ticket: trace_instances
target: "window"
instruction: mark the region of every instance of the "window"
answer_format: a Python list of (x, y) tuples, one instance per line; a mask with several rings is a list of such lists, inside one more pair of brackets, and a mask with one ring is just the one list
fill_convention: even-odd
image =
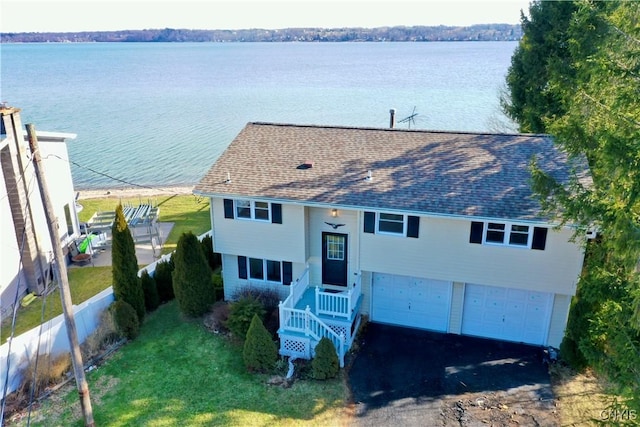
[(264, 280), (264, 274), (263, 259), (249, 258), (249, 278), (254, 279)]
[(267, 281), (276, 282), (281, 282), (281, 263), (277, 261), (267, 260), (266, 259)]
[(254, 202), (254, 215), (255, 219), (260, 220), (268, 221), (269, 219), (269, 203), (267, 202)]
[(250, 258), (243, 256), (238, 256), (238, 277), (241, 279), (247, 279), (271, 282), (283, 283), (283, 276), (286, 281), (284, 284), (289, 285), (292, 279), (292, 266), (290, 262), (284, 262), (254, 258)]
[(73, 222), (71, 215), (70, 205), (66, 204), (65, 206), (64, 204), (64, 210), (65, 218), (67, 229), (67, 235), (69, 236), (73, 235), (74, 231)]
[(380, 213), (378, 223), (378, 231), (384, 233), (390, 233), (404, 235), (404, 215), (398, 214)]
[(248, 200), (237, 200), (235, 201), (236, 211), (236, 218), (244, 218), (251, 219), (251, 202)]
[(331, 235), (327, 235), (327, 260), (337, 260), (341, 261), (344, 260), (344, 252), (345, 238), (342, 236)]
[(509, 244), (511, 245), (524, 246), (528, 246), (529, 234), (529, 226), (519, 225), (512, 225), (509, 240)]
[[(528, 248), (531, 247), (532, 238), (531, 227), (527, 225), (489, 222), (485, 224), (478, 222), (473, 222), (471, 230), (470, 243), (480, 243), (500, 245), (516, 246)], [(484, 240), (480, 242), (479, 235), (484, 231)]]
[(282, 224), (282, 204), (241, 199), (223, 199), (224, 218), (229, 219), (248, 219), (268, 222), (269, 221), (275, 224)]
[(270, 203), (268, 202), (253, 201), (249, 200), (237, 199), (233, 201), (235, 208), (235, 218), (240, 219), (248, 219), (264, 221), (270, 221)]
[(400, 214), (382, 213), (371, 212), (365, 211), (363, 219), (363, 232), (374, 234), (378, 233), (399, 235), (414, 238), (419, 238), (420, 217)]
[(505, 224), (493, 223), (488, 223), (485, 241), (491, 243), (496, 243), (503, 244), (505, 235)]

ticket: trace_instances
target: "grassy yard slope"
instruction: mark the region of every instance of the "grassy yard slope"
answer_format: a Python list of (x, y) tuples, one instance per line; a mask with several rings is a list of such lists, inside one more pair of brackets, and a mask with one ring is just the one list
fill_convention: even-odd
[[(187, 231), (192, 231), (196, 236), (210, 230), (209, 203), (208, 199), (198, 198), (192, 195), (182, 195), (180, 196), (162, 196), (149, 199), (136, 197), (123, 199), (109, 198), (85, 199), (81, 201), (83, 208), (79, 215), (79, 220), (86, 223), (96, 211), (113, 211), (119, 202), (134, 204), (151, 202), (160, 206), (160, 221), (167, 222), (173, 222), (174, 226), (163, 247), (163, 253), (168, 253), (174, 250), (180, 236)], [(78, 304), (97, 294), (111, 285), (111, 267), (91, 267), (87, 266), (82, 268), (68, 268), (68, 274), (73, 303)], [(40, 324), (42, 319), (43, 298), (38, 298), (25, 308), (20, 308), (18, 313), (15, 331), (15, 336), (25, 332)], [(49, 320), (62, 313), (59, 293), (57, 290), (45, 298), (44, 321)], [(0, 341), (4, 343), (11, 333), (11, 316), (2, 321)]]
[[(265, 384), (267, 376), (247, 374), (242, 361), (242, 351), (240, 346), (207, 331), (200, 322), (186, 322), (179, 315), (176, 304), (172, 302), (161, 307), (146, 320), (139, 337), (121, 349), (103, 366), (88, 374), (96, 425), (123, 426), (135, 425), (146, 426), (171, 426), (178, 425), (201, 426), (223, 425), (227, 426), (306, 425), (330, 426), (347, 424), (345, 405), (347, 391), (341, 378), (328, 381), (296, 381), (290, 389)], [(49, 426), (81, 425), (77, 394), (74, 388), (60, 401), (48, 400), (36, 416), (34, 425)]]

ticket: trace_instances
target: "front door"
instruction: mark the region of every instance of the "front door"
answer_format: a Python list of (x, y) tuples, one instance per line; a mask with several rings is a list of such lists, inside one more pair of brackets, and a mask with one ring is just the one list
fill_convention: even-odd
[(347, 235), (335, 233), (322, 232), (322, 279), (324, 284), (343, 286), (347, 286)]

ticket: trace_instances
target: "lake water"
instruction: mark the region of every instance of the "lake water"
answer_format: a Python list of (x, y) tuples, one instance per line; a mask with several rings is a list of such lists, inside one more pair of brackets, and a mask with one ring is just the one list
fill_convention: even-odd
[(515, 129), (500, 111), (498, 97), (517, 42), (439, 42), (433, 43), (210, 43), (1, 44), (1, 100), (21, 109), (23, 123), (33, 123), (38, 130), (77, 133), (77, 139), (68, 142), (70, 159), (83, 167), (71, 165), (76, 189), (107, 188), (131, 186), (99, 174), (103, 173), (131, 183), (153, 186), (194, 185), (247, 122), (258, 121), (304, 124), (387, 127), (389, 123), (389, 108), (396, 108), (398, 121), (415, 111), (418, 115), (413, 123), (399, 123), (398, 127), (445, 130), (480, 131), (506, 131)]

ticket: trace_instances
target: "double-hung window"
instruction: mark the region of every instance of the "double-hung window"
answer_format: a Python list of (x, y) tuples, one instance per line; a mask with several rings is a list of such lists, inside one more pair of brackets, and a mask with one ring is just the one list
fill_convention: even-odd
[(383, 233), (396, 234), (401, 235), (405, 235), (405, 216), (401, 214), (381, 213), (378, 216), (378, 232)]
[(261, 281), (279, 283), (290, 284), (291, 280), (291, 263), (264, 259), (238, 256), (238, 274), (240, 279), (250, 279), (254, 281)]
[(414, 238), (419, 238), (420, 217), (416, 216), (392, 213), (365, 211), (363, 222), (363, 233), (384, 234), (409, 237)]
[(264, 202), (239, 199), (234, 200), (235, 208), (235, 212), (236, 218), (243, 219), (248, 219), (264, 221), (270, 221), (270, 206), (269, 202)]
[(531, 241), (531, 227), (527, 225), (504, 223), (487, 222), (484, 239), (485, 243), (492, 244), (524, 247), (526, 248), (530, 247)]
[(521, 224), (507, 223), (472, 221), (470, 230), (469, 243), (493, 245), (499, 245), (540, 250), (545, 250), (548, 228)]

